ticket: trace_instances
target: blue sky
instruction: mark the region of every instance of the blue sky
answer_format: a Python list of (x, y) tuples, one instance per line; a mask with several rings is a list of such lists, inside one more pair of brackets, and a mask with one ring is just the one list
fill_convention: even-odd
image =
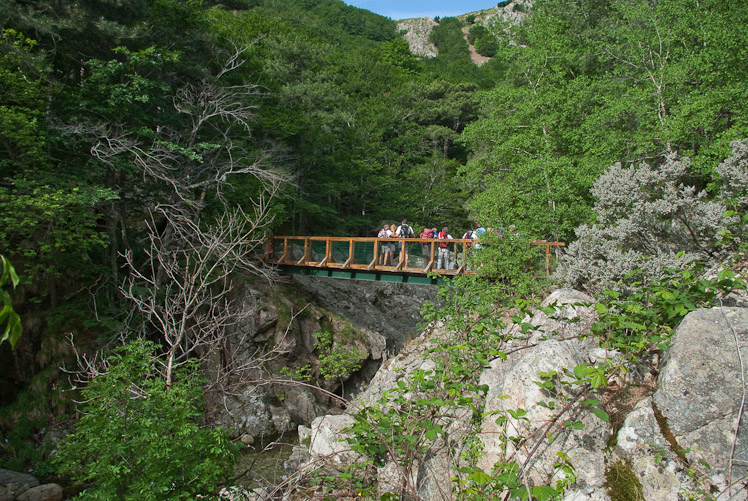
[(497, 0), (343, 0), (349, 5), (369, 10), (373, 12), (396, 20), (417, 17), (446, 17), (459, 15), (496, 6)]

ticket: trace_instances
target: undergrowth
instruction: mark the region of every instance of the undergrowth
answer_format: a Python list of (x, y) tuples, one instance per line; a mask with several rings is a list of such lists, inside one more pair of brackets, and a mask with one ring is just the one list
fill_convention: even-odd
[[(420, 495), (416, 477), (425, 460), (446, 449), (453, 491), (459, 499), (531, 499), (540, 501), (559, 498), (577, 479), (575, 466), (562, 448), (556, 454), (555, 473), (546, 484), (529, 483), (532, 459), (538, 450), (575, 431), (584, 429), (590, 419), (611, 420), (602, 401), (610, 400), (608, 381), (619, 378), (635, 365), (647, 363), (652, 353), (667, 350), (674, 329), (686, 314), (746, 286), (731, 270), (723, 270), (715, 279), (704, 278), (702, 265), (695, 263), (685, 269), (670, 269), (660, 278), (636, 283), (636, 291), (628, 295), (606, 290), (599, 302), (574, 305), (594, 309), (598, 318), (581, 331), (580, 338), (590, 337), (618, 356), (561, 369), (551, 367), (539, 373), (536, 382), (549, 398), (537, 404), (545, 409), (547, 420), (531, 423), (529, 409), (517, 408), (486, 413), (487, 385), (480, 382), (480, 374), (496, 360), (504, 359), (538, 333), (536, 326), (526, 320), (539, 312), (552, 316), (560, 311), (560, 305), (539, 306), (539, 300), (511, 298), (507, 293), (511, 277), (496, 281), (482, 276), (463, 277), (441, 290), (442, 308), (428, 307), (423, 314), (428, 321), (442, 321), (449, 336), (445, 339), (434, 339), (425, 357), (431, 362), (402, 375), (395, 386), (385, 391), (377, 401), (354, 414), (355, 422), (348, 430), (350, 447), (364, 458), (326, 487), (328, 492), (378, 496), (387, 495), (389, 499), (415, 499)], [(614, 463), (608, 467), (607, 482), (623, 495), (615, 499), (641, 499), (641, 489), (624, 463)], [(489, 469), (481, 466), (485, 447), (480, 432), (487, 419), (496, 422), (502, 451)], [(366, 473), (390, 467), (391, 475), (386, 485), (380, 485)], [(563, 338), (559, 333), (540, 333), (541, 338)], [(534, 286), (525, 283), (527, 292)], [(504, 313), (511, 307), (514, 315)]]

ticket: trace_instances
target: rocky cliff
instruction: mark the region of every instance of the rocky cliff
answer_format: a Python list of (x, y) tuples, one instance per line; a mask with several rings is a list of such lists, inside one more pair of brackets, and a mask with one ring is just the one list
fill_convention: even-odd
[[(362, 389), (374, 375), (382, 363), (397, 353), (408, 340), (418, 335), (421, 319), (420, 311), (425, 301), (436, 301), (436, 289), (430, 286), (307, 277), (298, 276), (288, 283), (271, 288), (247, 284), (234, 290), (247, 309), (256, 313), (234, 328), (226, 340), (225, 355), (214, 359), (207, 371), (215, 375), (229, 367), (243, 367), (242, 378), (230, 378), (206, 392), (207, 420), (213, 425), (232, 430), (233, 436), (249, 444), (261, 439), (280, 435), (301, 425), (309, 425), (316, 416), (338, 411), (336, 396), (347, 396)], [(318, 333), (328, 332), (334, 348), (326, 351), (319, 346)], [(311, 384), (321, 386), (322, 392), (307, 386), (294, 384), (291, 377), (306, 376)], [(339, 374), (332, 378), (325, 362), (334, 363)]]
[[(507, 2), (499, 2), (499, 7), (463, 14), (457, 17), (465, 23), (469, 17), (475, 23), (492, 29), (496, 26), (517, 24), (523, 20), (532, 6), (532, 0), (519, 0)], [(438, 55), (438, 50), (430, 40), (432, 28), (439, 22), (429, 17), (398, 20), (397, 28), (408, 43), (412, 53), (420, 57), (434, 57)], [(486, 59), (476, 53), (471, 45), (471, 56), (476, 64), (482, 64)], [(467, 28), (465, 34), (467, 40)]]

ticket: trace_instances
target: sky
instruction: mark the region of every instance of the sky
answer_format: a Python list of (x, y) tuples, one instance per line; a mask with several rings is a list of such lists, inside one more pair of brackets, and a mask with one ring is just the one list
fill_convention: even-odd
[(465, 14), (479, 10), (485, 10), (496, 6), (497, 0), (344, 0), (347, 4), (367, 10), (395, 20), (405, 19), (417, 17), (447, 17)]

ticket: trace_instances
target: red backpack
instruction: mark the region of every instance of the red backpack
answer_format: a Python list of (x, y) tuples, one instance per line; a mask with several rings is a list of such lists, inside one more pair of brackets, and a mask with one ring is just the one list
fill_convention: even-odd
[[(446, 248), (448, 247), (448, 243), (446, 242), (439, 242), (438, 246), (442, 248)], [(439, 232), (439, 239), (446, 239), (447, 235), (445, 232)]]

